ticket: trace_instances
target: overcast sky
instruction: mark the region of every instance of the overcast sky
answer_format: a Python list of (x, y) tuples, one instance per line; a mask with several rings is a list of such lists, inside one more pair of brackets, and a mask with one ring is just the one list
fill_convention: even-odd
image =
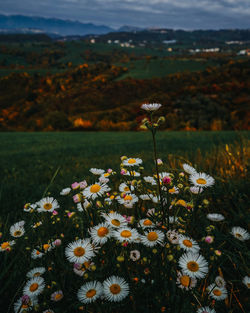
[(40, 0), (0, 0), (0, 13), (5, 14), (18, 14), (60, 18), (64, 19), (77, 20), (84, 23), (89, 22), (100, 25), (101, 24), (117, 28), (123, 25), (130, 25), (142, 27), (160, 27), (190, 29), (246, 28), (250, 28), (250, 0)]

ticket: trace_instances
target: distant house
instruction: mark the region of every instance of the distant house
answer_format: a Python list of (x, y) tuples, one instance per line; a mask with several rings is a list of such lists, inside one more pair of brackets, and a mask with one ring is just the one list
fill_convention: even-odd
[(173, 44), (177, 42), (176, 40), (165, 40), (163, 41), (162, 42), (162, 43), (167, 44)]

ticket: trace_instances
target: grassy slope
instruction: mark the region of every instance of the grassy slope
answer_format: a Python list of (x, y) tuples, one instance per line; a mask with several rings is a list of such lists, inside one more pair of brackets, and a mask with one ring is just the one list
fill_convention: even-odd
[[(152, 161), (152, 144), (150, 133), (140, 133), (126, 132), (122, 133), (108, 132), (80, 132), (78, 133), (0, 133), (0, 140), (1, 144), (0, 155), (0, 162), (1, 190), (0, 207), (3, 222), (6, 217), (2, 214), (16, 210), (21, 210), (25, 202), (33, 202), (40, 199), (44, 191), (49, 184), (56, 170), (60, 167), (60, 170), (49, 190), (55, 195), (63, 188), (77, 180), (81, 180), (89, 176), (89, 168), (94, 167), (106, 169), (110, 167), (114, 169), (119, 168), (120, 160), (120, 156), (124, 155), (140, 157), (144, 160), (147, 169)], [(221, 144), (230, 143), (240, 139), (241, 135), (250, 139), (250, 132), (161, 132), (157, 134), (157, 143), (160, 157), (165, 161), (168, 154), (175, 154), (188, 159), (192, 162), (196, 155), (198, 147), (203, 155), (214, 149)]]
[(121, 65), (128, 68), (128, 72), (117, 79), (121, 80), (125, 78), (130, 77), (137, 79), (149, 79), (155, 77), (163, 77), (167, 75), (172, 74), (179, 72), (185, 72), (189, 71), (190, 72), (204, 70), (210, 66), (214, 66), (217, 64), (213, 61), (199, 60), (169, 60), (159, 59), (161, 60), (152, 60), (148, 63), (147, 61), (143, 60), (139, 60), (134, 62), (124, 63)]

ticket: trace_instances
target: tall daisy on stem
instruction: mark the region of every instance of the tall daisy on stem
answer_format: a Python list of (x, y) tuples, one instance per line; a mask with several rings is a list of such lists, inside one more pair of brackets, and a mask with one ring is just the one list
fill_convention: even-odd
[(158, 189), (158, 193), (160, 200), (161, 207), (162, 213), (162, 217), (163, 221), (167, 220), (167, 225), (168, 228), (169, 226), (169, 208), (167, 208), (168, 212), (167, 213), (167, 219), (166, 218), (165, 210), (164, 209), (162, 192), (160, 184), (160, 179), (159, 174), (157, 153), (156, 146), (156, 140), (155, 138), (157, 129), (161, 123), (162, 123), (166, 120), (163, 116), (158, 119), (157, 123), (154, 123), (153, 118), (154, 112), (158, 110), (162, 105), (158, 103), (153, 103), (149, 104), (143, 104), (141, 105), (141, 109), (146, 110), (149, 115), (150, 121), (146, 120), (144, 124), (147, 128), (151, 131), (153, 140), (154, 156), (154, 160), (156, 172), (157, 183)]

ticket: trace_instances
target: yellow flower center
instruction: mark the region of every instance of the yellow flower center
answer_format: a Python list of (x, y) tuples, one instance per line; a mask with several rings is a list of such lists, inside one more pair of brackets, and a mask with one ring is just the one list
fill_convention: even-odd
[(111, 175), (109, 173), (105, 173), (104, 176), (105, 177), (107, 177)]
[(124, 191), (129, 191), (129, 187), (127, 185), (124, 189)]
[(117, 284), (112, 284), (110, 287), (110, 292), (113, 294), (119, 294), (121, 290), (121, 287)]
[(175, 188), (174, 187), (170, 189), (169, 188), (169, 193), (174, 193), (175, 192)]
[(81, 247), (78, 247), (74, 249), (74, 255), (80, 257), (84, 255), (85, 253), (85, 249)]
[(45, 203), (43, 206), (45, 210), (50, 210), (52, 208), (52, 204), (50, 203)]
[(132, 158), (128, 160), (128, 163), (131, 164), (135, 164), (136, 162), (137, 161), (133, 158)]
[(217, 289), (214, 289), (213, 292), (214, 295), (217, 296), (221, 296), (222, 293), (221, 290)]
[(131, 201), (133, 199), (131, 195), (126, 195), (124, 198), (125, 201)]
[(149, 232), (147, 236), (147, 239), (150, 241), (156, 241), (158, 238), (158, 234), (156, 232), (152, 231), (153, 232)]
[(239, 233), (235, 233), (235, 236), (238, 238), (242, 238), (242, 235)]
[(190, 277), (186, 275), (182, 275), (184, 276), (181, 276), (180, 280), (181, 284), (185, 287), (188, 287), (190, 284)]
[(192, 246), (192, 242), (189, 240), (185, 239), (184, 241), (183, 239), (183, 244), (188, 247), (191, 248)]
[(95, 289), (91, 289), (87, 291), (86, 296), (87, 298), (91, 298), (95, 296), (96, 294), (96, 290)]
[(57, 293), (54, 298), (54, 299), (58, 301), (59, 300), (63, 297), (61, 293)]
[(97, 232), (97, 233), (99, 237), (103, 237), (109, 233), (109, 232), (108, 228), (104, 227), (100, 227)]
[(84, 262), (83, 264), (85, 268), (89, 268), (90, 264), (90, 262)]
[(100, 191), (101, 187), (100, 185), (96, 184), (95, 184), (91, 186), (90, 189), (91, 193), (96, 193)]
[(152, 222), (148, 219), (146, 219), (143, 223), (143, 225), (147, 226), (152, 225)]
[(199, 266), (198, 263), (195, 262), (195, 261), (191, 261), (187, 263), (187, 268), (192, 272), (197, 272), (199, 270)]
[(44, 244), (43, 247), (46, 252), (49, 248), (51, 246), (48, 244)]
[(248, 283), (246, 284), (248, 289), (250, 289), (250, 283)]
[(1, 248), (3, 249), (7, 249), (10, 245), (9, 242), (5, 242), (1, 244)]
[(113, 225), (118, 227), (119, 225), (120, 227), (120, 221), (116, 219), (113, 219), (111, 222)]
[(19, 230), (18, 230), (14, 232), (14, 236), (18, 237), (19, 236), (23, 233)]
[(32, 283), (34, 284), (31, 284), (29, 289), (30, 289), (31, 292), (33, 292), (37, 290), (39, 286), (37, 283)]
[(200, 178), (196, 180), (197, 183), (201, 185), (204, 185), (208, 182), (205, 180), (206, 179)]
[(132, 233), (128, 230), (123, 230), (120, 235), (123, 237), (128, 238), (132, 236)]
[(22, 304), (21, 308), (24, 309), (26, 309), (30, 307), (26, 304)]

